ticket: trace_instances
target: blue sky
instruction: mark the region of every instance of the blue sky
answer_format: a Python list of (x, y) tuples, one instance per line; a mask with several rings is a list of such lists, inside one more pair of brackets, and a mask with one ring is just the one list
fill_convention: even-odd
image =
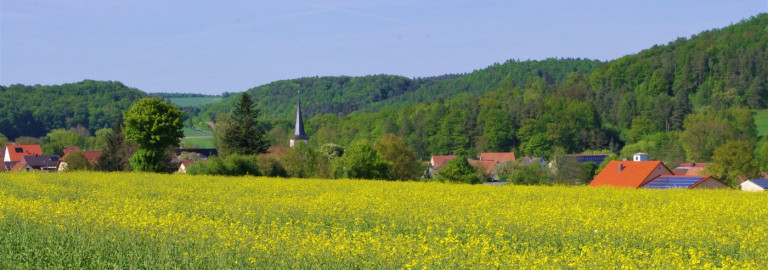
[(768, 0), (745, 0), (723, 1), (695, 0), (606, 1), (598, 0), (566, 1), (490, 1), (476, 0), (418, 1), (414, 0), (364, 1), (277, 1), (77, 0), (1, 0), (0, 5), (0, 86), (19, 83), (48, 85), (76, 82), (86, 79), (119, 81), (147, 92), (188, 92), (218, 94), (225, 91), (238, 92), (277, 80), (311, 76), (389, 74), (417, 77), (469, 72), (511, 59), (543, 59), (551, 57), (568, 57), (610, 60), (712, 28), (721, 28), (762, 12), (768, 12)]

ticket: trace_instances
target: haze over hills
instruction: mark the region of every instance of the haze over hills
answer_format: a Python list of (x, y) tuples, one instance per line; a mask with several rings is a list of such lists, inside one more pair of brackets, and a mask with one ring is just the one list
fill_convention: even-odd
[[(554, 153), (570, 153), (593, 149), (610, 149), (617, 152), (624, 145), (644, 141), (643, 136), (629, 136), (633, 121), (639, 117), (649, 119), (648, 134), (660, 131), (686, 131), (686, 116), (697, 113), (714, 112), (719, 117), (735, 123), (732, 109), (765, 109), (768, 104), (768, 14), (761, 14), (727, 27), (705, 31), (689, 38), (683, 38), (608, 62), (579, 59), (549, 59), (538, 61), (509, 61), (469, 73), (426, 78), (409, 78), (393, 75), (318, 77), (279, 81), (247, 90), (257, 102), (266, 127), (278, 143), (289, 134), (297, 96), (299, 90), (310, 136), (318, 143), (331, 142), (346, 144), (354, 140), (375, 138), (388, 131), (403, 137), (423, 157), (433, 154), (516, 150), (524, 154), (544, 156)], [(98, 110), (74, 110), (62, 116), (44, 117), (34, 107), (17, 104), (35, 91), (18, 91), (32, 87), (16, 85), (2, 88), (0, 112), (31, 116), (37, 124), (48, 129), (86, 122), (72, 119), (104, 119)], [(187, 123), (197, 123), (214, 119), (216, 114), (229, 112), (238, 95), (233, 95), (217, 103), (186, 109), (192, 119)], [(2, 127), (23, 125), (24, 118), (4, 117)], [(46, 95), (40, 103), (56, 103), (68, 94)], [(67, 106), (91, 108), (69, 96)], [(684, 145), (666, 147), (680, 152)], [(44, 130), (29, 135), (39, 136)]]

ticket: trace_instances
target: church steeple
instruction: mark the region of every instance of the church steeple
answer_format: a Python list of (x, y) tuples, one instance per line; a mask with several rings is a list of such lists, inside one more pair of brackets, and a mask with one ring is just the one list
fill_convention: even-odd
[(300, 103), (300, 96), (297, 100), (297, 109), (295, 127), (294, 135), (290, 138), (290, 147), (293, 147), (295, 145), (296, 141), (303, 141), (305, 144), (308, 143), (308, 138), (305, 133), (302, 117)]

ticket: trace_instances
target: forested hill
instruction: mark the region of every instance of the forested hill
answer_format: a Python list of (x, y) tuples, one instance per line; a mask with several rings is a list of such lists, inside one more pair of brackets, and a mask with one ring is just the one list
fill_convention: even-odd
[(12, 140), (20, 136), (27, 136), (38, 137), (45, 136), (50, 130), (58, 128), (71, 128), (80, 125), (87, 128), (92, 132), (98, 129), (112, 126), (116, 117), (129, 107), (135, 101), (148, 95), (144, 92), (126, 86), (119, 82), (85, 80), (81, 82), (68, 84), (47, 86), (36, 85), (30, 86), (17, 84), (6, 87), (0, 86), (0, 133)]
[[(484, 69), (461, 75), (446, 75), (435, 77), (409, 79), (401, 76), (385, 75), (375, 75), (359, 77), (340, 76), (336, 77), (317, 77), (278, 81), (250, 89), (246, 91), (253, 96), (262, 112), (262, 117), (269, 119), (290, 119), (295, 112), (297, 91), (301, 91), (302, 111), (306, 117), (328, 113), (342, 116), (355, 112), (375, 112), (381, 109), (399, 109), (405, 106), (438, 99), (450, 99), (461, 93), (484, 93), (502, 87), (525, 87), (540, 81), (550, 84), (557, 84), (564, 80), (569, 73), (574, 72), (588, 73), (596, 69), (601, 62), (594, 60), (570, 59), (549, 59), (541, 61), (518, 61), (510, 60), (503, 64), (495, 64)], [(234, 95), (224, 101), (204, 107), (200, 115), (201, 120), (210, 119), (218, 113), (227, 113), (234, 105), (238, 97)]]
[[(557, 153), (578, 153), (589, 150), (609, 150), (625, 154), (634, 151), (648, 152), (654, 158), (673, 163), (684, 161), (706, 162), (711, 160), (714, 149), (731, 140), (748, 142), (755, 146), (757, 137), (750, 110), (765, 109), (768, 104), (768, 14), (762, 14), (724, 28), (706, 31), (688, 38), (682, 38), (601, 65), (592, 72), (571, 72), (565, 69), (564, 80), (550, 80), (543, 76), (529, 76), (521, 81), (498, 73), (485, 79), (469, 80), (470, 75), (481, 77), (496, 66), (461, 77), (422, 87), (436, 90), (426, 91), (425, 102), (400, 109), (385, 109), (377, 113), (348, 115), (344, 117), (324, 115), (309, 119), (307, 133), (319, 143), (332, 142), (344, 144), (354, 140), (377, 138), (383, 133), (392, 132), (402, 137), (424, 158), (432, 154), (469, 153), (484, 151), (515, 151), (521, 155), (548, 157)], [(460, 80), (476, 81), (477, 85), (462, 88), (494, 90), (483, 94), (464, 94), (450, 99), (428, 98), (441, 97), (441, 84), (451, 85)]]

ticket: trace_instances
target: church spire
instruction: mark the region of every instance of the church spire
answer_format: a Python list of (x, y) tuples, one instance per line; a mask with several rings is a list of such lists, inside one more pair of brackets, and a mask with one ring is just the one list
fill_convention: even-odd
[[(297, 107), (295, 127), (294, 135), (290, 138), (290, 146), (292, 147), (295, 145), (296, 141), (303, 141), (305, 144), (308, 143), (308, 138), (305, 133), (302, 117), (300, 103), (300, 96), (297, 100)], [(300, 95), (300, 92), (298, 91), (296, 92)]]

